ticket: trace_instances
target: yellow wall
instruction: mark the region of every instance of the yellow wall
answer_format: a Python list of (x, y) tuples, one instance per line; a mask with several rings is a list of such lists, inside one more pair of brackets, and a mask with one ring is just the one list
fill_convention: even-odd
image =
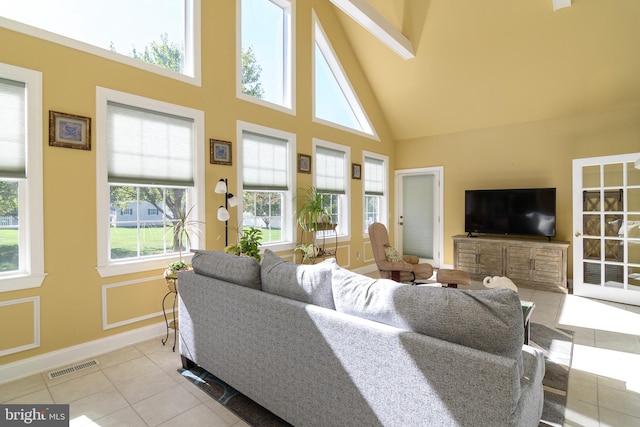
[[(468, 189), (522, 188), (533, 187), (557, 187), (557, 240), (571, 241), (573, 233), (572, 208), (572, 159), (638, 152), (640, 148), (640, 107), (636, 107), (566, 118), (413, 139), (396, 142), (396, 168), (401, 169), (434, 166), (444, 166), (444, 263), (453, 265), (453, 243), (451, 236), (464, 233), (464, 191)], [(568, 276), (572, 277), (572, 258), (570, 249)]]
[[(393, 145), (387, 125), (374, 96), (357, 62), (331, 4), (323, 0), (296, 2), (296, 116), (287, 114), (237, 99), (235, 89), (236, 6), (234, 1), (202, 2), (202, 86), (198, 87), (43, 40), (0, 28), (0, 62), (40, 71), (43, 75), (44, 238), (46, 278), (41, 288), (0, 293), (0, 334), (3, 343), (1, 351), (34, 343), (34, 312), (36, 305), (30, 301), (18, 304), (12, 302), (40, 296), (40, 346), (0, 357), (1, 365), (161, 322), (161, 302), (166, 288), (160, 270), (101, 279), (96, 270), (97, 258), (96, 191), (96, 146), (104, 141), (95, 141), (96, 85), (205, 111), (205, 145), (212, 138), (233, 141), (233, 158), (237, 160), (236, 121), (240, 120), (295, 133), (298, 153), (312, 154), (312, 137), (351, 146), (352, 162), (361, 163), (363, 149), (391, 156)], [(352, 84), (382, 141), (376, 141), (312, 122), (312, 66), (312, 6), (316, 12)], [(48, 146), (48, 110), (93, 117), (93, 151), (75, 150)], [(224, 224), (215, 219), (215, 211), (221, 200), (212, 190), (219, 178), (226, 177), (233, 192), (237, 194), (236, 167), (213, 165), (206, 159), (200, 159), (206, 166), (206, 249), (223, 249)], [(340, 243), (339, 257), (348, 260), (350, 268), (362, 267), (364, 261), (355, 259), (355, 251), (362, 252), (364, 247), (362, 231), (361, 181), (352, 180), (352, 240)], [(297, 188), (311, 185), (311, 175), (297, 174)]]

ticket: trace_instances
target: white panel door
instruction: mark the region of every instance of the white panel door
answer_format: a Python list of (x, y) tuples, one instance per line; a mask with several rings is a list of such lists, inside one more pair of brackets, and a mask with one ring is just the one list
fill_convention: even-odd
[(573, 160), (573, 222), (574, 226), (573, 257), (574, 294), (629, 304), (640, 305), (640, 169), (636, 168), (636, 163), (640, 158), (640, 153)]

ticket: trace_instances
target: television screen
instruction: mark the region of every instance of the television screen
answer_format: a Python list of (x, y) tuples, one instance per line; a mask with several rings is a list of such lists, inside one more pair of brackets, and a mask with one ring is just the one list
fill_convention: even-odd
[(556, 188), (535, 188), (531, 189), (472, 190), (466, 190), (465, 195), (465, 232), (470, 233), (505, 234), (513, 235), (554, 237), (556, 233)]

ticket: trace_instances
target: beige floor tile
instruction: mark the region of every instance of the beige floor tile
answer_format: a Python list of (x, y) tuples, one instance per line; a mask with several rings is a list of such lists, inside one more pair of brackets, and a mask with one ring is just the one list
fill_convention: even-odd
[(606, 408), (601, 407), (599, 411), (600, 417), (600, 427), (636, 427), (640, 426), (640, 418), (632, 417), (628, 415), (613, 411)]
[(568, 395), (570, 395), (572, 399), (576, 399), (581, 401), (595, 405), (598, 405), (597, 390), (597, 383), (575, 379), (570, 375), (568, 386)]
[(566, 406), (564, 426), (577, 427), (599, 427), (598, 406), (568, 397)]
[(55, 402), (60, 404), (69, 403), (84, 397), (109, 388), (113, 387), (112, 382), (103, 374), (105, 373), (99, 371), (85, 375), (80, 377), (48, 388)]
[(144, 354), (135, 346), (127, 346), (106, 354), (102, 355), (98, 358), (102, 369), (103, 369), (129, 361), (135, 359), (140, 358)]
[(116, 384), (124, 383), (153, 371), (159, 369), (157, 365), (146, 356), (143, 356), (114, 365), (102, 370), (108, 378)]
[(36, 374), (8, 383), (0, 385), (0, 402), (5, 402), (42, 390), (46, 389), (46, 383), (40, 374)]
[(169, 375), (161, 370), (157, 369), (156, 370), (126, 382), (117, 385), (116, 387), (127, 401), (132, 404), (177, 385), (176, 381), (172, 379)]
[(167, 421), (201, 404), (200, 400), (190, 393), (183, 386), (177, 385), (173, 387), (134, 404), (133, 407), (146, 423), (150, 425), (155, 426)]
[(631, 392), (624, 391), (604, 386), (598, 384), (598, 398), (599, 406), (617, 412), (633, 417), (640, 418), (640, 394)]
[(114, 387), (109, 388), (82, 398), (70, 403), (70, 412), (71, 424), (80, 425), (89, 421), (95, 421), (129, 406), (125, 399), (122, 396)]
[(212, 427), (227, 427), (230, 425), (204, 404), (201, 404), (187, 411), (182, 413), (175, 417), (160, 425), (162, 427), (181, 427), (185, 426)]
[[(147, 427), (147, 425), (144, 421), (129, 405), (123, 408), (97, 420), (91, 427), (99, 426), (100, 427)], [(190, 425), (185, 427), (191, 427)]]
[(55, 403), (48, 389), (45, 389), (34, 392), (17, 398), (4, 403), (11, 404), (53, 404)]

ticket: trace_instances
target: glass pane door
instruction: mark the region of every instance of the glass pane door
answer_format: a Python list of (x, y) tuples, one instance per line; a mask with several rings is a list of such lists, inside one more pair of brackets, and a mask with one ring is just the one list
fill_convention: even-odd
[(574, 294), (640, 305), (640, 169), (635, 169), (635, 161), (640, 158), (640, 153), (626, 155), (574, 160), (574, 225), (575, 229), (574, 246)]

